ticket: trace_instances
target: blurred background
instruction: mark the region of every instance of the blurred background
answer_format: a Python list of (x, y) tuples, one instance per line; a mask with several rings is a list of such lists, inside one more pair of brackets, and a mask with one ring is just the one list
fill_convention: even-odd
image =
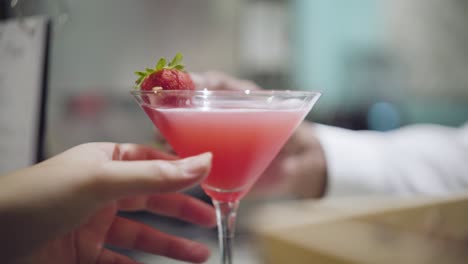
[[(468, 50), (468, 34), (465, 28), (468, 23), (468, 5), (462, 1), (412, 0), (355, 0), (346, 2), (319, 0), (201, 0), (197, 1), (183, 0), (164, 1), (160, 0), (102, 0), (97, 2), (89, 0), (2, 0), (2, 16), (47, 14), (54, 19), (54, 27), (50, 63), (47, 147), (49, 156), (82, 142), (100, 140), (152, 142), (152, 126), (128, 95), (135, 78), (133, 72), (153, 65), (160, 56), (171, 57), (178, 51), (183, 52), (188, 70), (196, 72), (216, 70), (254, 81), (261, 86), (270, 89), (315, 89), (324, 94), (309, 118), (318, 122), (355, 129), (389, 130), (408, 124), (426, 122), (457, 126), (465, 121), (468, 114)], [(15, 8), (9, 8), (11, 2), (17, 2)]]
[[(434, 123), (457, 127), (468, 119), (468, 2), (456, 0), (352, 0), (348, 1), (326, 0), (125, 0), (0, 0), (0, 18), (46, 14), (54, 19), (50, 63), (47, 135), (47, 156), (55, 154), (77, 144), (90, 141), (134, 142), (151, 144), (154, 140), (153, 126), (129, 95), (135, 79), (133, 72), (153, 65), (159, 57), (171, 57), (180, 50), (189, 71), (198, 72), (216, 70), (253, 81), (266, 89), (320, 90), (323, 96), (308, 118), (317, 122), (354, 129), (389, 130), (413, 123)], [(193, 227), (187, 227), (193, 232), (177, 231), (186, 235), (216, 241), (215, 233), (199, 235)], [(244, 261), (238, 263), (256, 263), (247, 248)]]

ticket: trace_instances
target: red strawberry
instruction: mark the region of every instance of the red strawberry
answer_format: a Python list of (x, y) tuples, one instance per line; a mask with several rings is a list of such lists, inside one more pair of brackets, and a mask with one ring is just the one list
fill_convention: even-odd
[(166, 65), (166, 58), (161, 58), (156, 65), (155, 69), (151, 69), (147, 68), (145, 72), (135, 72), (139, 77), (136, 83), (138, 87), (142, 90), (150, 91), (154, 89), (173, 90), (194, 90), (195, 86), (189, 74), (183, 70), (185, 65), (181, 64), (183, 57), (182, 53), (177, 53), (176, 55), (170, 63)]
[(194, 90), (195, 86), (189, 74), (184, 71), (184, 66), (182, 63), (183, 56), (181, 53), (177, 53), (173, 59), (167, 66), (166, 58), (161, 58), (154, 69), (146, 68), (146, 72), (135, 72), (139, 77), (136, 82), (137, 86), (136, 88), (145, 91), (156, 91), (156, 93), (143, 95), (143, 100), (149, 104), (154, 105), (172, 107), (183, 105), (186, 106), (190, 104), (191, 100), (189, 94), (183, 95), (182, 94), (176, 95), (172, 94), (157, 93), (158, 90)]
[(142, 90), (151, 90), (155, 87), (160, 87), (164, 90), (194, 90), (195, 86), (189, 74), (185, 72), (175, 69), (163, 69), (149, 75), (146, 79), (142, 82), (141, 87)]

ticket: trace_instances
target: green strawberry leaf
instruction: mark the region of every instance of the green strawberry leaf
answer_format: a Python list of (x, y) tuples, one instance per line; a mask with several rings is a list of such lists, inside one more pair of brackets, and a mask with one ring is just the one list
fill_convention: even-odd
[(160, 58), (156, 65), (156, 66), (155, 70), (158, 71), (163, 69), (166, 65), (166, 59), (164, 58)]
[(169, 64), (168, 67), (171, 68), (176, 68), (174, 67), (178, 65), (182, 62), (183, 56), (180, 52), (178, 52), (173, 59)]
[(147, 75), (145, 72), (138, 71), (134, 73), (138, 76), (138, 78), (135, 82), (136, 85), (140, 85), (141, 83)]
[(139, 78), (135, 81), (136, 87), (135, 85), (135, 89), (140, 89), (143, 82), (147, 77), (154, 73), (164, 69), (176, 69), (182, 71), (184, 70), (184, 66), (182, 63), (183, 56), (179, 51), (168, 65), (166, 65), (168, 61), (164, 58), (160, 58), (156, 64), (154, 69), (149, 68), (145, 68), (145, 71), (136, 71), (135, 73), (138, 77)]
[(135, 82), (135, 84), (140, 85), (142, 82), (144, 78), (143, 76), (139, 77)]
[(178, 70), (183, 71), (184, 69), (184, 65), (180, 64), (176, 65), (173, 67)]

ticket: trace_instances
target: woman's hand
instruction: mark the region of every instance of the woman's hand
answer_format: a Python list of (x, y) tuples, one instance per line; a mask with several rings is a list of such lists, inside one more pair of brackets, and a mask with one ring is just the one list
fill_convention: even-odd
[(144, 210), (181, 219), (207, 227), (215, 226), (215, 214), (212, 207), (195, 199), (176, 192), (194, 185), (202, 180), (209, 172), (211, 164), (211, 154), (207, 153), (194, 157), (179, 160), (148, 147), (129, 144), (99, 143), (90, 143), (75, 147), (47, 161), (0, 178), (0, 257), (3, 263), (49, 263), (104, 264), (111, 263), (132, 264), (136, 262), (124, 256), (105, 248), (105, 244), (128, 249), (132, 249), (197, 263), (205, 261), (209, 256), (209, 249), (202, 244), (166, 234), (141, 223), (117, 216), (118, 210), (127, 211)]

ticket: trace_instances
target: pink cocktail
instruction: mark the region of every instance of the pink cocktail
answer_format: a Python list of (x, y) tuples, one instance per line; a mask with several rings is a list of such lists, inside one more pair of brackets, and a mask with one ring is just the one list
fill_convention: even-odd
[(222, 254), (222, 263), (232, 263), (231, 252), (231, 240), (233, 236), (235, 215), (239, 200), (245, 195), (276, 155), (292, 133), (304, 118), (321, 95), (315, 92), (283, 91), (198, 91), (136, 91), (132, 92), (140, 105), (175, 150), (178, 155), (185, 157), (194, 155), (209, 151), (213, 153), (213, 160), (211, 172), (202, 184), (203, 189), (212, 198), (218, 213), (218, 224)]
[(305, 109), (293, 110), (281, 110), (231, 109), (206, 111), (202, 109), (156, 109), (149, 106), (144, 106), (145, 110), (180, 157), (186, 157), (209, 151), (213, 153), (213, 161), (211, 173), (202, 185), (207, 194), (216, 200), (226, 202), (239, 200), (248, 190), (259, 176), (263, 172), (293, 131), (303, 118), (306, 113)]

